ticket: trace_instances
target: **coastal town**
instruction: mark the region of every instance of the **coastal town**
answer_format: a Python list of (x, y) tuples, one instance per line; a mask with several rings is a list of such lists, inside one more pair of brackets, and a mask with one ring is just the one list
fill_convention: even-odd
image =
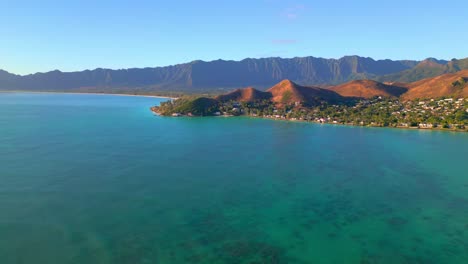
[(326, 105), (326, 104), (309, 109), (305, 108), (293, 109), (274, 109), (273, 113), (269, 112), (252, 113), (250, 109), (246, 110), (248, 115), (279, 119), (306, 121), (310, 121), (318, 123), (326, 123), (367, 126), (390, 127), (436, 128), (457, 129), (465, 129), (466, 122), (468, 118), (468, 101), (462, 98), (457, 99), (453, 98), (448, 98), (437, 100), (433, 99), (421, 101), (415, 101), (401, 102), (398, 100), (385, 99), (381, 97), (377, 97), (373, 99), (359, 101), (356, 105), (352, 106), (342, 105)]
[(305, 106), (300, 102), (279, 106), (268, 100), (261, 100), (249, 102), (230, 101), (216, 104), (212, 102), (203, 114), (188, 112), (180, 112), (174, 111), (178, 106), (187, 102), (196, 102), (196, 100), (178, 99), (164, 103), (160, 107), (152, 108), (153, 112), (163, 115), (176, 117), (185, 116), (245, 116), (284, 120), (347, 125), (382, 127), (414, 128), (425, 129), (440, 129), (462, 131), (467, 131), (468, 119), (468, 100), (464, 98), (444, 98), (404, 101), (393, 98), (386, 98), (378, 96), (370, 99), (359, 100), (346, 104), (329, 104), (325, 103), (315, 106)]

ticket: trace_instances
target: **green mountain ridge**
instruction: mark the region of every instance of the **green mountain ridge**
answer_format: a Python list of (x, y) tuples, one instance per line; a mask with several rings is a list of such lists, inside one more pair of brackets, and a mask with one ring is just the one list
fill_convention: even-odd
[(421, 80), (427, 78), (433, 77), (448, 73), (454, 73), (461, 70), (468, 69), (468, 58), (458, 60), (454, 59), (448, 62), (440, 61), (430, 58), (421, 62), (414, 67), (410, 69), (404, 71), (375, 78), (373, 79), (382, 82), (400, 82), (407, 83)]

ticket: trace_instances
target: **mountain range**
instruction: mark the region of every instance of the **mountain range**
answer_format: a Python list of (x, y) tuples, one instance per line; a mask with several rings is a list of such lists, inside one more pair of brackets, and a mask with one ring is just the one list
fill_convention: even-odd
[(423, 79), (418, 81), (405, 83), (403, 82), (389, 82), (383, 83), (371, 80), (357, 80), (336, 86), (328, 87), (328, 89), (336, 92), (342, 96), (347, 97), (370, 98), (377, 96), (399, 98), (403, 100), (410, 100), (426, 98), (437, 98), (446, 96), (451, 97), (468, 97), (468, 70), (463, 70), (453, 73), (447, 73), (433, 77)]
[(25, 75), (16, 75), (0, 70), (0, 90), (55, 91), (125, 93), (143, 94), (147, 93), (176, 92), (195, 93), (206, 92), (219, 94), (238, 87), (254, 86), (260, 90), (264, 90), (286, 78), (302, 86), (318, 86), (322, 87), (340, 84), (353, 80), (368, 79), (384, 82), (403, 82), (414, 81), (447, 73), (452, 73), (464, 69), (468, 69), (468, 58), (457, 60), (448, 61), (429, 59), (423, 61), (405, 60), (378, 60), (356, 56), (347, 56), (339, 59), (328, 59), (312, 57), (306, 57), (286, 59), (280, 58), (245, 59), (241, 61), (231, 61), (219, 60), (207, 62), (203, 61), (195, 61), (188, 63), (164, 67), (123, 69), (119, 70), (100, 69), (71, 72), (55, 71)]
[(400, 98), (403, 100), (410, 100), (426, 98), (437, 98), (445, 96), (456, 97), (468, 97), (468, 70), (464, 70), (454, 73), (450, 73), (409, 83), (382, 83), (371, 80), (356, 80), (343, 84), (326, 88), (310, 86), (303, 86), (287, 79), (282, 81), (265, 91), (260, 91), (251, 87), (243, 89), (237, 89), (229, 93), (217, 96), (214, 99), (221, 102), (233, 101), (242, 102), (252, 102), (260, 100), (269, 100), (276, 105), (288, 105), (296, 103), (300, 103), (304, 106), (311, 106), (326, 102), (330, 104), (335, 104), (349, 101), (360, 98), (365, 99), (371, 98), (379, 96), (389, 98)]
[(283, 80), (265, 91), (261, 91), (251, 87), (236, 90), (214, 97), (184, 96), (176, 100), (170, 100), (150, 109), (157, 114), (167, 116), (178, 116), (182, 115), (199, 116), (220, 115), (221, 112), (236, 115), (241, 114), (243, 110), (239, 108), (241, 106), (258, 110), (267, 108), (271, 109), (271, 105), (279, 109), (295, 108), (303, 110), (314, 106), (341, 105), (351, 106), (364, 99), (382, 97), (404, 101), (427, 98), (436, 99), (443, 97), (455, 97), (456, 99), (468, 97), (468, 70), (463, 70), (455, 73), (450, 73), (410, 83), (382, 83), (370, 80), (357, 80), (335, 86), (324, 88), (313, 86), (303, 86), (287, 79)]

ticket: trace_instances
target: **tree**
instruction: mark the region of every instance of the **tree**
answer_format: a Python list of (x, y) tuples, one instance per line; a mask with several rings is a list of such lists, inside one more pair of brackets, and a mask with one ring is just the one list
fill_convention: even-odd
[(462, 110), (458, 110), (455, 114), (455, 120), (459, 123), (463, 124), (467, 123), (468, 119), (468, 114), (463, 108)]

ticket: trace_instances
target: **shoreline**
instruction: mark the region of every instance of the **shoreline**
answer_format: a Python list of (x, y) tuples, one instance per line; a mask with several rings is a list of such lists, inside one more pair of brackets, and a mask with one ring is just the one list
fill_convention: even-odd
[(304, 123), (308, 123), (321, 125), (342, 126), (351, 127), (358, 128), (356, 127), (365, 128), (378, 128), (387, 129), (385, 128), (393, 129), (397, 129), (410, 130), (417, 131), (415, 130), (424, 131), (435, 131), (456, 132), (468, 132), (468, 130), (454, 129), (438, 128), (425, 128), (415, 127), (393, 126), (379, 126), (365, 125), (367, 126), (350, 124), (336, 123), (325, 123), (303, 120), (298, 120), (282, 119), (278, 118), (258, 117), (248, 116), (244, 116), (242, 117), (257, 118), (278, 121), (293, 122)]
[(83, 94), (94, 95), (103, 95), (124, 96), (144, 97), (151, 98), (158, 98), (175, 99), (179, 99), (176, 97), (161, 96), (153, 95), (136, 95), (132, 94), (116, 93), (103, 93), (83, 92), (60, 92), (36, 91), (25, 91), (19, 90), (21, 91), (17, 91), (11, 90), (13, 91), (0, 91), (0, 95), (2, 93), (27, 93), (48, 94), (72, 94), (79, 95)]
[(303, 120), (293, 120), (289, 119), (273, 118), (264, 117), (246, 116), (240, 116), (242, 117), (255, 118), (271, 120), (278, 121), (292, 122), (303, 123), (308, 123), (321, 125), (342, 126), (351, 127), (358, 128), (356, 127), (365, 128), (379, 128), (386, 129), (384, 128), (397, 129), (409, 130), (432, 131), (436, 131), (457, 132), (468, 132), (468, 130), (453, 129), (437, 128), (426, 128), (414, 127), (392, 126), (379, 126), (365, 125), (367, 126), (350, 124), (336, 123), (325, 123)]
[(436, 131), (457, 132), (468, 132), (468, 130), (455, 129), (437, 128), (439, 127), (433, 128), (425, 128), (415, 127), (393, 126), (382, 126), (364, 125), (366, 126), (360, 125), (349, 124), (339, 123), (325, 123), (303, 120), (296, 120), (286, 119), (276, 118), (248, 116), (244, 116), (242, 117), (257, 118), (278, 121), (294, 122), (303, 123), (307, 123), (323, 125), (342, 126), (351, 127), (372, 128), (379, 128), (386, 129), (384, 128), (397, 129), (411, 130), (430, 131)]
[(217, 116), (192, 116), (184, 115), (175, 117), (171, 116), (164, 116), (150, 109), (155, 115), (163, 117), (172, 118), (177, 118), (181, 117), (192, 118), (216, 117), (239, 117), (255, 119), (259, 119), (289, 122), (306, 123), (322, 125), (342, 126), (358, 128), (384, 128), (409, 130), (430, 131), (434, 131), (457, 132), (468, 132), (468, 130), (454, 129), (438, 128), (426, 128), (414, 127), (392, 126), (379, 126), (365, 125), (367, 126), (350, 124), (334, 123), (324, 123), (305, 120), (295, 120), (278, 118), (274, 118), (259, 116), (240, 115), (238, 116), (227, 116), (223, 115)]

